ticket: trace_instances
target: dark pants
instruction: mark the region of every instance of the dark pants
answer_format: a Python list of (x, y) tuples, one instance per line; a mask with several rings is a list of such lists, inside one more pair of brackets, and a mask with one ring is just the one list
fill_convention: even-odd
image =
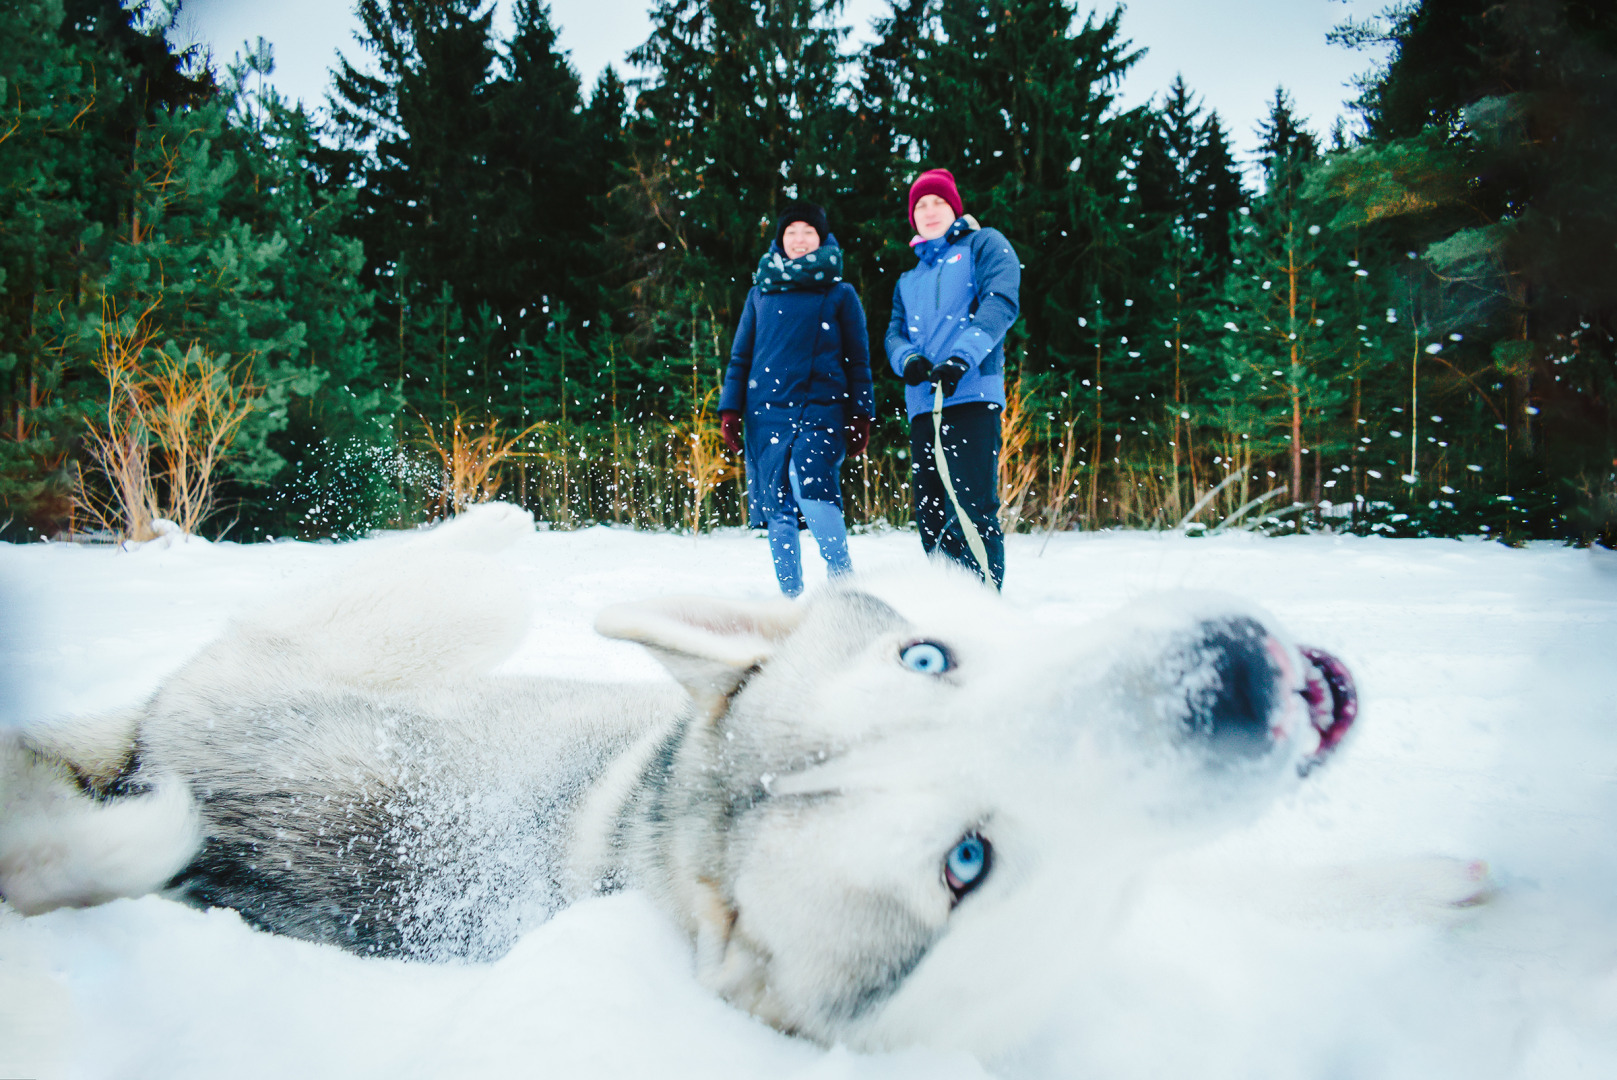
[(990, 580), (997, 590), (1002, 584), (1004, 572), (1004, 542), (998, 519), (998, 456), (1001, 434), (1001, 406), (986, 403), (966, 403), (943, 409), (942, 442), (956, 497), (969, 518), (977, 525), (989, 560), (988, 575), (977, 566), (935, 464), (933, 416), (928, 413), (914, 419), (911, 426), (912, 479), (915, 515), (925, 551), (930, 554), (939, 547), (946, 556)]

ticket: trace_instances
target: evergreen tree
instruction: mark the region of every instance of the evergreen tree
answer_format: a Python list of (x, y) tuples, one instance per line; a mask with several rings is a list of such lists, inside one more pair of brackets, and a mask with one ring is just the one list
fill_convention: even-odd
[(1190, 161), (1188, 192), (1193, 202), (1189, 225), (1201, 249), (1208, 254), (1213, 274), (1221, 275), (1228, 266), (1231, 255), (1230, 233), (1233, 215), (1247, 199), (1240, 169), (1235, 162), (1218, 114), (1211, 112), (1202, 125), (1199, 144)]
[(1120, 112), (1115, 107), (1117, 85), (1139, 55), (1121, 35), (1121, 9), (1104, 18), (1090, 12), (1081, 23), (1066, 0), (1019, 0), (994, 6), (973, 0), (942, 0), (915, 55), (915, 85), (904, 122), (916, 168), (942, 166), (955, 173), (969, 212), (1006, 233), (1023, 261), (1022, 316), (1007, 351), (1030, 411), (1074, 441), (1083, 427), (1091, 520), (1098, 520), (1105, 498), (1100, 494), (1099, 471), (1104, 463), (1122, 461), (1129, 451), (1123, 440), (1140, 435), (1138, 403), (1149, 400), (1137, 339), (1144, 323), (1134, 301), (1149, 272), (1143, 212), (1135, 183), (1140, 144), (1151, 118), (1144, 107)]
[[(648, 321), (665, 312), (678, 324), (691, 302), (729, 329), (744, 297), (754, 265), (771, 240), (774, 218), (784, 202), (799, 198), (827, 203), (834, 217), (836, 186), (848, 149), (836, 139), (847, 127), (847, 105), (839, 79), (845, 28), (833, 24), (842, 0), (663, 0), (653, 10), (653, 35), (630, 56), (646, 74), (638, 82), (632, 138), (637, 156), (635, 183), (652, 196), (641, 212), (656, 223), (644, 236), (662, 255), (647, 257), (642, 282), (655, 288), (640, 291), (640, 313)], [(676, 328), (672, 341), (687, 336)]]
[[(731, 514), (739, 489), (711, 490), (726, 463), (701, 449), (737, 308), (783, 200), (824, 202), (868, 312), (877, 364), (894, 279), (911, 265), (903, 193), (918, 170), (941, 165), (956, 173), (970, 213), (1007, 234), (1024, 262), (1023, 315), (1009, 342), (1006, 484), (1038, 488), (1020, 518), (1070, 524), (1076, 496), (1093, 524), (1174, 521), (1230, 470), (1246, 465), (1305, 505), (1352, 503), (1355, 527), (1391, 532), (1562, 531), (1572, 488), (1617, 506), (1613, 245), (1617, 240), (1612, 153), (1617, 27), (1594, 0), (1420, 1), (1341, 29), (1339, 41), (1390, 43), (1391, 61), (1364, 81), (1362, 134), (1338, 127), (1327, 155), (1279, 94), (1261, 131), (1264, 190), (1248, 202), (1222, 123), (1177, 79), (1153, 107), (1119, 110), (1116, 86), (1135, 58), (1120, 11), (1079, 17), (1071, 0), (891, 0), (871, 45), (850, 57), (838, 0), (661, 0), (632, 91), (608, 68), (585, 100), (543, 0), (516, 0), (509, 38), (495, 41), (487, 0), (361, 0), (366, 63), (336, 72), (330, 145), (307, 116), (262, 89), (274, 58), (249, 47), (222, 83), (163, 40), (162, 11), (98, 0), (18, 0), (0, 55), (9, 119), (0, 124), (0, 498), (11, 535), (64, 522), (86, 417), (106, 385), (96, 369), (101, 332), (141, 322), (170, 363), (225, 357), (256, 390), (226, 495), (247, 530), (345, 536), (412, 515), (438, 480), (396, 467), (453, 417), (529, 432), (507, 491), (556, 520), (696, 521), (694, 495)], [(862, 467), (861, 513), (897, 511), (904, 469), (881, 455)], [(881, 379), (878, 445), (903, 442), (898, 382)], [(1221, 519), (1259, 493), (1244, 490), (1209, 510)]]
[(230, 109), (229, 141), (242, 163), (227, 203), (227, 212), (250, 224), (254, 231), (284, 239), (285, 253), (265, 271), (271, 293), (285, 301), (287, 312), (301, 330), (299, 349), (271, 373), (266, 405), (254, 418), (258, 426), (274, 421), (265, 441), (278, 465), (257, 486), (238, 489), (243, 527), (249, 535), (353, 536), (398, 518), (391, 463), (396, 447), (390, 422), (399, 407), (391, 381), (378, 368), (371, 331), (374, 297), (359, 281), (365, 265), (362, 243), (341, 231), (352, 213), (355, 191), (329, 176), (330, 156), (319, 142), (315, 125), (301, 106), (292, 107), (262, 80), (273, 71), (273, 55), (263, 40), (229, 69), (226, 84)]
[(1183, 78), (1174, 79), (1146, 142), (1140, 170), (1141, 203), (1162, 254), (1147, 286), (1152, 322), (1142, 337), (1147, 355), (1171, 357), (1171, 369), (1156, 376), (1157, 385), (1167, 384), (1172, 392), (1164, 394), (1167, 423), (1160, 428), (1170, 447), (1173, 476), (1172, 513), (1176, 516), (1189, 507), (1182, 495), (1182, 481), (1188, 481), (1191, 493), (1204, 486), (1197, 456), (1196, 407), (1209, 398), (1223, 374), (1216, 362), (1216, 334), (1210, 336), (1201, 316), (1223, 284), (1230, 261), (1229, 219), (1245, 194), (1215, 113), (1204, 118)]
[(306, 418), (335, 406), (345, 426), (381, 403), (366, 334), (370, 299), (357, 281), (359, 246), (337, 234), (341, 212), (317, 191), (311, 164), (313, 141), (307, 118), (273, 98), (255, 103), (243, 96), (241, 70), (232, 87), (187, 109), (160, 109), (138, 133), (131, 168), (130, 216), (111, 239), (99, 281), (78, 306), (60, 305), (66, 336), (77, 344), (77, 362), (88, 370), (99, 335), (111, 324), (147, 314), (159, 347), (175, 361), (189, 364), (192, 351), (237, 369), (239, 380), (255, 388), (254, 406), (237, 439), (226, 470), (239, 484), (230, 501), (249, 499), (286, 471), (303, 449), (285, 433), (292, 413), (299, 408)]
[(596, 202), (605, 196), (614, 148), (612, 137), (621, 125), (622, 92), (614, 74), (593, 98), (590, 113), (583, 115), (578, 78), (558, 44), (547, 6), (539, 0), (518, 0), (513, 11), (515, 27), (500, 59), (500, 73), (487, 90), (494, 134), (488, 146), (489, 223), (479, 235), (494, 276), (478, 296), (490, 303), (507, 326), (520, 325), (518, 311), (527, 306), (537, 313), (544, 297), (590, 315), (596, 312), (600, 301), (588, 284), (605, 270), (595, 243)]
[(440, 420), (452, 411), (452, 403), (473, 395), (491, 359), (481, 342), (465, 340), (466, 314), (504, 270), (493, 265), (484, 248), (493, 195), (486, 166), (493, 132), (488, 86), (497, 54), (489, 30), (492, 14), (480, 0), (360, 0), (361, 45), (371, 55), (374, 75), (341, 59), (330, 102), (333, 127), (348, 155), (359, 195), (350, 228), (366, 245), (365, 282), (378, 296), (378, 349), (394, 369), (397, 391), (415, 412)]
[[(80, 238), (92, 225), (94, 155), (87, 141), (68, 132), (93, 97), (90, 64), (82, 52), (58, 36), (62, 10), (47, 0), (33, 0), (13, 8), (6, 35), (0, 36), (0, 83), (7, 101), (16, 101), (16, 112), (0, 143), (0, 514), (4, 523), (0, 536), (22, 536), (66, 511), (67, 457), (59, 451), (73, 420), (71, 410), (60, 401), (62, 365), (36, 318), (42, 296), (68, 283), (90, 263)], [(120, 83), (109, 82), (107, 97), (125, 89)]]
[(1284, 91), (1277, 91), (1269, 116), (1260, 129), (1266, 191), (1243, 217), (1233, 242), (1234, 264), (1226, 283), (1223, 309), (1225, 336), (1222, 351), (1227, 377), (1222, 393), (1225, 428), (1233, 435), (1229, 456), (1241, 465), (1279, 476), (1294, 505), (1308, 498), (1304, 461), (1312, 454), (1314, 499), (1321, 497), (1321, 451), (1340, 453), (1340, 411), (1348, 396), (1333, 332), (1340, 327), (1336, 309), (1341, 300), (1333, 238), (1322, 229), (1323, 213), (1302, 197), (1305, 170), (1317, 155), (1317, 142), (1298, 120)]
[(0, 147), (0, 170), (9, 171), (2, 211), (19, 221), (33, 217), (33, 230), (5, 230), (7, 314), (0, 328), (22, 392), (10, 399), (8, 501), (38, 528), (54, 528), (71, 518), (70, 486), (83, 459), (84, 421), (105, 412), (107, 381), (98, 370), (102, 337), (138, 324), (152, 334), (151, 350), (136, 362), (193, 372), (201, 359), (233, 369), (241, 384), (253, 387), (252, 408), (218, 477), (237, 481), (224, 502), (251, 519), (262, 515), (250, 504), (300, 453), (283, 430), (300, 401), (307, 416), (328, 383), (349, 422), (379, 405), (369, 378), (368, 299), (356, 283), (358, 247), (337, 235), (339, 212), (317, 194), (314, 135), (307, 118), (272, 98), (252, 100), (244, 82), (272, 65), (267, 49), (256, 50), (223, 88), (169, 47), (151, 13), (81, 0), (62, 9), (31, 5), (25, 33), (7, 40), (18, 52), (14, 87), (30, 112)]
[(882, 376), (885, 353), (884, 342), (896, 279), (914, 264), (905, 200), (920, 155), (911, 120), (924, 100), (924, 89), (913, 73), (932, 15), (932, 0), (894, 0), (886, 13), (874, 23), (876, 39), (859, 53), (854, 106), (844, 144), (855, 149), (838, 181), (836, 233), (845, 246), (846, 276), (860, 292), (871, 336), (870, 353), (875, 371), (877, 441), (903, 445), (908, 438), (904, 417), (902, 384)]
[(730, 342), (757, 261), (773, 239), (773, 222), (785, 202), (800, 198), (825, 204), (841, 238), (838, 197), (853, 149), (846, 137), (852, 114), (841, 78), (845, 29), (834, 22), (842, 0), (664, 0), (652, 9), (653, 33), (629, 58), (642, 71), (626, 136), (627, 164), (611, 197), (616, 256), (628, 270), (625, 371), (634, 378), (633, 411), (661, 417), (687, 446), (717, 418), (708, 414), (727, 361)]
[(1020, 0), (998, 5), (971, 0), (944, 0), (916, 61), (917, 90), (907, 126), (919, 152), (918, 168), (941, 166), (953, 170), (971, 212), (1007, 235), (1024, 259), (1023, 319), (1035, 370), (1071, 371), (1088, 349), (1087, 336), (1076, 331), (1094, 288), (1101, 287), (1114, 305), (1130, 292), (1129, 255), (1140, 209), (1133, 183), (1134, 155), (1148, 119), (1144, 108), (1114, 113), (1116, 87), (1138, 56), (1120, 34), (1121, 9), (1102, 19), (1091, 12), (1080, 25), (1067, 0)]
[(555, 411), (556, 399), (529, 397), (529, 389), (556, 378), (559, 352), (545, 343), (564, 310), (578, 327), (600, 326), (612, 263), (599, 255), (598, 233), (616, 156), (621, 152), (624, 90), (614, 74), (603, 77), (587, 110), (545, 3), (528, 0), (516, 4), (510, 41), (498, 43), (490, 35), (491, 10), (479, 0), (433, 3), (422, 0), (364, 0), (359, 7), (364, 43), (375, 59), (375, 76), (344, 62), (336, 77), (332, 114), (359, 192), (351, 227), (365, 243), (366, 271), (378, 294), (375, 343), (409, 412), (395, 428), (401, 438), (423, 418), (439, 424), (466, 408), (470, 420), (497, 417), (511, 424)]
[(1393, 249), (1419, 252), (1428, 275), (1420, 285), (1430, 337), (1462, 336), (1440, 357), (1456, 394), (1470, 399), (1468, 411), (1500, 413), (1505, 424), (1487, 463), (1512, 527), (1541, 533), (1578, 527), (1565, 518), (1580, 498), (1595, 504), (1617, 481), (1610, 464), (1617, 452), (1617, 274), (1609, 255), (1617, 239), (1617, 149), (1608, 135), (1617, 119), (1617, 12), (1591, 0), (1420, 3), (1389, 9), (1379, 21), (1343, 26), (1336, 37), (1345, 44), (1390, 43), (1391, 60), (1368, 77), (1360, 104), (1370, 139), (1323, 169), (1318, 190), (1340, 198), (1339, 226), (1374, 229)]
[(155, 111), (196, 103), (211, 92), (210, 80), (190, 74), (188, 58), (170, 51), (160, 27), (148, 29), (145, 5), (125, 8), (115, 0), (20, 0), (9, 9), (5, 35), (0, 35), (0, 81), (11, 110), (0, 136), (0, 536), (49, 533), (71, 515), (72, 467), (83, 401), (94, 393), (95, 373), (82, 359), (86, 345), (72, 316), (87, 304), (113, 236), (131, 214), (129, 170), (141, 132)]

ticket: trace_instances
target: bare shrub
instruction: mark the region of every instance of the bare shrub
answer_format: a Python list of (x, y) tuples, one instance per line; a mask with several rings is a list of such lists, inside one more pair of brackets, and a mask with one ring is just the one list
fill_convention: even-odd
[(152, 347), (158, 333), (155, 302), (132, 318), (121, 316), (111, 301), (104, 301), (96, 365), (108, 384), (104, 408), (87, 420), (90, 457), (107, 482), (110, 497), (94, 495), (80, 473), (76, 502), (105, 529), (136, 541), (154, 538), (153, 521), (165, 517), (190, 535), (214, 512), (218, 465), (223, 462), (262, 389), (252, 382), (249, 362), (230, 365), (227, 358), (215, 358), (194, 342), (183, 356)]
[(159, 447), (162, 466), (159, 474), (166, 496), (166, 516), (190, 535), (215, 511), (216, 470), (228, 453), (262, 390), (251, 378), (251, 365), (244, 361), (234, 365), (209, 355), (194, 343), (182, 357), (157, 350), (141, 388), (146, 422)]
[(130, 540), (144, 541), (155, 537), (151, 522), (161, 515), (151, 471), (151, 436), (143, 414), (141, 385), (145, 379), (140, 358), (157, 335), (153, 320), (155, 303), (132, 319), (121, 318), (111, 303), (104, 301), (96, 362), (97, 371), (107, 380), (107, 395), (101, 413), (87, 418), (89, 455), (111, 489), (109, 498), (93, 493), (79, 473), (74, 502), (102, 528)]

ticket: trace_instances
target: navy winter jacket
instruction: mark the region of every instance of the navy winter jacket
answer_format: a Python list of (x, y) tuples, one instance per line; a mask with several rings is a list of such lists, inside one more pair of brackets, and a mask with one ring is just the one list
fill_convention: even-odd
[[(828, 289), (764, 293), (755, 286), (749, 291), (734, 341), (719, 408), (743, 413), (747, 428), (757, 423), (805, 423), (840, 430), (850, 417), (874, 415), (866, 321), (856, 290), (846, 282), (837, 282)], [(824, 247), (836, 247), (835, 237), (827, 237)]]
[[(903, 274), (895, 287), (891, 319), (884, 344), (894, 373), (901, 375), (908, 359), (919, 354), (935, 364), (954, 356), (963, 359), (969, 369), (945, 406), (977, 401), (1005, 405), (1003, 339), (1019, 314), (1020, 263), (1010, 243), (997, 229), (979, 227), (969, 216), (961, 216), (944, 236), (914, 245), (919, 265)], [(911, 420), (931, 411), (934, 391), (931, 383), (906, 388), (906, 407)]]
[[(718, 409), (743, 413), (750, 519), (756, 527), (785, 508), (796, 510), (787, 476), (794, 444), (803, 443), (796, 455), (804, 497), (842, 506), (837, 472), (845, 454), (844, 429), (849, 419), (874, 415), (866, 320), (856, 291), (848, 283), (838, 282), (829, 287), (765, 293), (755, 286), (749, 291), (734, 341)], [(835, 238), (828, 236), (823, 247), (836, 247)]]

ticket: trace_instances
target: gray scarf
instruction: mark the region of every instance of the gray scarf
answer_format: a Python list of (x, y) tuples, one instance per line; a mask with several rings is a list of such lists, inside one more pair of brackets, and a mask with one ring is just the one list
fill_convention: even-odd
[(764, 294), (797, 290), (804, 291), (826, 291), (842, 279), (843, 256), (840, 247), (833, 243), (823, 246), (796, 259), (787, 259), (783, 253), (773, 248), (760, 259), (753, 282)]

